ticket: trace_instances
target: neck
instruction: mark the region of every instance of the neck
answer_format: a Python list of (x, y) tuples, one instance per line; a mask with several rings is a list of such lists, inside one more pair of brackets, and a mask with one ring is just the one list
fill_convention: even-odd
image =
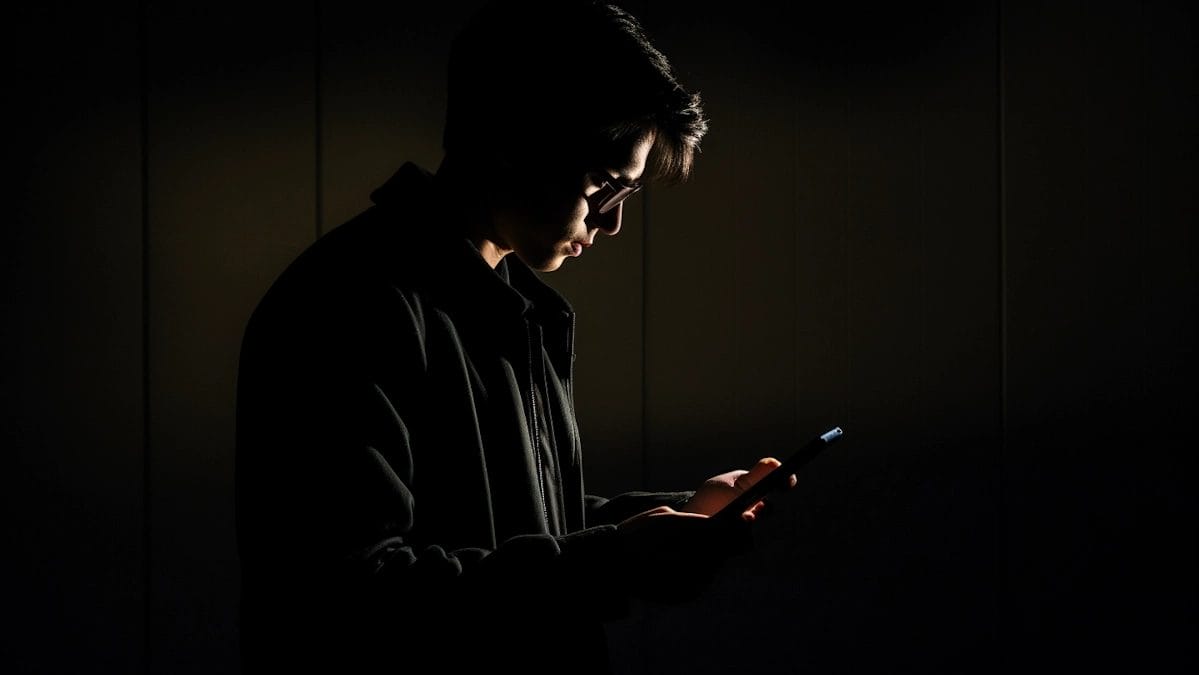
[(496, 234), (489, 207), (485, 200), (480, 199), (480, 190), (475, 186), (484, 185), (483, 180), (471, 180), (477, 173), (470, 170), (469, 166), (456, 163), (447, 155), (442, 161), (435, 175), (436, 181), (446, 198), (446, 202), (456, 213), (455, 219), (468, 239), (479, 251), (484, 260), (494, 269), (504, 256), (512, 252)]
[(476, 247), (485, 261), (494, 269), (497, 266), (504, 256), (511, 252), (511, 250), (502, 248), (494, 242), (488, 239), (471, 236), (468, 238)]

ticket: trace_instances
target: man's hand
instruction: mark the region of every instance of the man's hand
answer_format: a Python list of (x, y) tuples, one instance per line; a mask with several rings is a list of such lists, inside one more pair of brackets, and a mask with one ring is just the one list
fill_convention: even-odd
[(682, 512), (663, 506), (632, 516), (617, 526), (622, 546), (620, 557), (621, 567), (632, 592), (641, 598), (670, 602), (677, 602), (695, 597), (710, 581), (725, 559), (748, 549), (752, 544), (749, 523), (740, 521), (719, 521), (701, 514)]
[[(623, 550), (620, 556), (625, 577), (634, 593), (644, 598), (676, 602), (693, 597), (704, 587), (727, 557), (752, 549), (751, 524), (765, 505), (761, 500), (744, 512), (741, 520), (708, 518), (782, 464), (775, 458), (763, 458), (752, 469), (732, 471), (709, 478), (679, 510), (662, 506), (633, 516), (618, 525)], [(788, 486), (794, 487), (796, 479), (792, 474)]]
[[(755, 466), (748, 471), (738, 470), (728, 472), (709, 478), (679, 510), (685, 512), (709, 516), (713, 515), (780, 465), (780, 461), (771, 457), (760, 459)], [(763, 501), (759, 501), (743, 513), (743, 519), (752, 522), (766, 505)], [(798, 480), (794, 474), (789, 477), (788, 487), (793, 488)]]

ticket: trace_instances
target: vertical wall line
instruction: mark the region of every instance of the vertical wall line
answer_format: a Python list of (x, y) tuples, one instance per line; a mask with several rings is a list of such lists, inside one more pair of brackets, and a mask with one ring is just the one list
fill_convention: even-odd
[(1007, 262), (1006, 165), (1006, 116), (1005, 63), (1002, 0), (997, 0), (997, 123), (998, 196), (997, 205), (998, 235), (999, 296), (1000, 384), (1001, 393), (999, 410), (1001, 439), (1003, 443), (1002, 449), (1006, 449), (1008, 408), (1008, 389)]
[(928, 354), (929, 311), (929, 292), (928, 219), (927, 214), (928, 198), (926, 117), (929, 93), (921, 87), (917, 118), (918, 131), (917, 186), (918, 202), (919, 272), (920, 317), (919, 326), (919, 352), (922, 362), (917, 370), (916, 376), (919, 399), (919, 432), (926, 442), (933, 441), (933, 432), (930, 422), (927, 372), (931, 361)]
[[(843, 113), (845, 162), (843, 216), (841, 237), (842, 241), (843, 298), (844, 318), (844, 353), (843, 394), (840, 402), (842, 419), (850, 434), (856, 433), (850, 415), (852, 408), (852, 360), (853, 344), (851, 339), (852, 307), (851, 245), (853, 140), (852, 115), (853, 75), (850, 63), (850, 54), (853, 46), (847, 19), (841, 19), (840, 58), (843, 65), (842, 93), (844, 105)], [(853, 470), (851, 463), (845, 463), (841, 478), (842, 510), (845, 525), (842, 543), (848, 551), (858, 550), (853, 529), (857, 523), (854, 517), (856, 503), (851, 490)], [(837, 628), (841, 633), (839, 644), (843, 651), (842, 658), (844, 663), (850, 663), (851, 639), (848, 633), (851, 621), (842, 613), (838, 618)]]
[(323, 71), (321, 9), (319, 0), (314, 0), (313, 6), (314, 28), (314, 163), (314, 240), (321, 238), (323, 231), (323, 210), (324, 206), (323, 183)]
[[(648, 370), (647, 366), (649, 281), (648, 269), (652, 195), (653, 189), (652, 185), (641, 192), (642, 225), (641, 230), (641, 289), (640, 328), (640, 479), (641, 490), (649, 489), (649, 427)], [(650, 641), (655, 633), (652, 615), (642, 614), (636, 617), (638, 632), (643, 637), (636, 642), (637, 664), (641, 672), (649, 672), (651, 655)], [(642, 25), (648, 28), (654, 23), (651, 14), (651, 0), (643, 0), (640, 4)]]
[(792, 398), (790, 408), (791, 421), (790, 440), (795, 448), (802, 441), (800, 434), (800, 401), (802, 382), (799, 349), (800, 319), (800, 265), (798, 261), (802, 247), (800, 236), (802, 227), (800, 203), (801, 197), (799, 185), (802, 174), (802, 121), (800, 87), (796, 86), (792, 92), (792, 112), (791, 121), (793, 130), (791, 158), (792, 175), (791, 179), (792, 241), (792, 254), (791, 259), (792, 273), (791, 288), (792, 292), (791, 335), (793, 355), (792, 364)]
[[(649, 279), (648, 269), (649, 249), (649, 233), (651, 217), (651, 201), (653, 190), (652, 184), (641, 192), (642, 223), (641, 232), (641, 291), (640, 326), (640, 433), (641, 489), (648, 489), (649, 477), (649, 434), (648, 371), (647, 366)], [(649, 29), (655, 17), (651, 17), (651, 0), (642, 0), (639, 7), (642, 24)], [(647, 658), (643, 652), (642, 659)]]
[(996, 0), (996, 66), (997, 178), (998, 296), (999, 381), (1000, 389), (997, 455), (994, 468), (996, 517), (995, 522), (995, 610), (997, 614), (995, 629), (997, 668), (1000, 672), (1006, 671), (1003, 655), (1002, 641), (1007, 613), (1004, 603), (1008, 593), (1006, 564), (1007, 542), (1006, 532), (1007, 522), (1004, 469), (1008, 448), (1008, 329), (1006, 173), (1006, 133), (1005, 42), (1003, 0)]
[(851, 414), (852, 410), (852, 294), (851, 255), (852, 235), (852, 167), (853, 155), (852, 110), (852, 96), (851, 75), (849, 61), (849, 44), (844, 44), (843, 59), (845, 64), (844, 89), (845, 166), (845, 186), (843, 240), (843, 270), (845, 323), (844, 328), (845, 360), (843, 414), (846, 424), (852, 426)]
[(1140, 285), (1139, 299), (1141, 344), (1140, 357), (1140, 400), (1148, 402), (1150, 393), (1149, 362), (1150, 339), (1149, 332), (1149, 309), (1150, 287), (1147, 276), (1149, 249), (1146, 233), (1147, 226), (1149, 171), (1149, 105), (1147, 101), (1150, 87), (1148, 65), (1149, 60), (1150, 24), (1145, 1), (1139, 4), (1140, 14), (1139, 84), (1140, 88), (1137, 99), (1142, 102), (1140, 109), (1141, 117), (1140, 141), (1141, 157), (1140, 175), (1141, 179), (1137, 229), (1138, 278)]
[(138, 47), (140, 98), (139, 102), (141, 159), (140, 167), (141, 211), (141, 320), (142, 352), (141, 356), (142, 418), (142, 497), (143, 503), (142, 544), (143, 548), (142, 571), (143, 584), (142, 669), (144, 673), (150, 673), (152, 650), (150, 628), (152, 624), (152, 524), (151, 520), (152, 500), (151, 470), (152, 466), (151, 442), (150, 353), (150, 252), (149, 183), (149, 51), (148, 7), (145, 0), (138, 2)]
[(649, 475), (648, 379), (647, 363), (648, 323), (648, 275), (650, 211), (652, 188), (643, 189), (641, 202), (642, 208), (641, 248), (642, 252), (641, 269), (642, 275), (641, 286), (642, 292), (640, 314), (640, 371), (641, 396), (640, 429), (641, 489), (648, 489)]

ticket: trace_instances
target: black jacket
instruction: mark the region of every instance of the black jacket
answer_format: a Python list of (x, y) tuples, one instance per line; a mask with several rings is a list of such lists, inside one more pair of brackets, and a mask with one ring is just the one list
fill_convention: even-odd
[(514, 666), (521, 671), (586, 672), (606, 669), (601, 621), (626, 610), (626, 575), (613, 522), (661, 503), (678, 504), (688, 493), (630, 493), (609, 501), (585, 496), (572, 384), (574, 313), (566, 302), (512, 255), (493, 270), (466, 239), (431, 176), (409, 163), (371, 196), (376, 205), (320, 239), (285, 271), (262, 300), (246, 328), (239, 367), (237, 421), (237, 524), (242, 567), (242, 649), (247, 672), (320, 667), (346, 672), (355, 667), (411, 672), (418, 662), (453, 668)]

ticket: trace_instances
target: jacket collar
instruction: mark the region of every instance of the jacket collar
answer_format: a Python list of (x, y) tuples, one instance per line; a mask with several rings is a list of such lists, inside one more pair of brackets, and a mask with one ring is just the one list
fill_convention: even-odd
[(523, 317), (546, 325), (571, 324), (574, 313), (568, 302), (514, 255), (507, 255), (495, 269), (491, 268), (470, 240), (461, 233), (465, 230), (462, 213), (432, 174), (409, 161), (369, 196), (378, 209), (388, 215), (381, 222), (389, 239), (398, 239), (405, 243), (388, 250), (408, 250), (402, 266), (415, 266), (429, 282), (426, 289), (454, 307), (498, 319)]

